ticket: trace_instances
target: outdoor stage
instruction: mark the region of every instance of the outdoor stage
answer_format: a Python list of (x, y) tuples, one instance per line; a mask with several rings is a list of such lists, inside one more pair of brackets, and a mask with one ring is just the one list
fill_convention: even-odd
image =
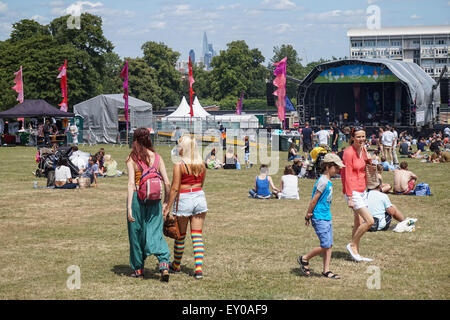
[(437, 83), (419, 67), (413, 63), (384, 59), (362, 59), (358, 60), (339, 60), (317, 65), (299, 85), (297, 97), (300, 125), (307, 121), (313, 126), (326, 125), (332, 122), (355, 124), (356, 123), (371, 127), (377, 127), (387, 124), (408, 128), (429, 126), (438, 123), (438, 107), (440, 103), (440, 92), (433, 86)]

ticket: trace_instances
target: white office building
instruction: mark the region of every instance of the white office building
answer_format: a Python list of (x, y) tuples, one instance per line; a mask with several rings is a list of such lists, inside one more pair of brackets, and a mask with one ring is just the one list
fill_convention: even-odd
[(350, 58), (385, 58), (413, 62), (419, 65), (428, 74), (434, 78), (438, 78), (445, 65), (447, 65), (447, 72), (443, 78), (450, 78), (450, 25), (440, 25), (436, 26), (420, 26), (398, 27), (389, 27), (377, 29), (360, 28), (348, 30)]

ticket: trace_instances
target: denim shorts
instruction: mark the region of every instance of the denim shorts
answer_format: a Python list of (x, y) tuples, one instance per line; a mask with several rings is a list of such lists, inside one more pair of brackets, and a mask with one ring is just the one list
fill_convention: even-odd
[(247, 163), (249, 160), (249, 153), (245, 153), (244, 159)]
[(332, 225), (331, 220), (315, 219), (313, 218), (311, 219), (312, 225), (320, 241), (320, 247), (323, 248), (330, 248), (333, 244), (333, 236)]
[(176, 201), (174, 202), (173, 209), (173, 214), (177, 216), (184, 216), (188, 217), (208, 211), (206, 199), (204, 191), (200, 189), (200, 191), (185, 193), (181, 193), (179, 199), (178, 208), (178, 212), (176, 212)]

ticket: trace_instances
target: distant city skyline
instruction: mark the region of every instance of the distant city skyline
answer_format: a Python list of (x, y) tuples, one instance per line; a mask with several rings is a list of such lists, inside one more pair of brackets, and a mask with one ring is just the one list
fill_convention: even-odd
[(352, 28), (366, 28), (369, 15), (366, 10), (374, 5), (380, 9), (381, 27), (395, 26), (450, 25), (450, 1), (446, 0), (425, 1), (421, 0), (342, 0), (338, 2), (331, 0), (314, 1), (286, 0), (248, 0), (244, 2), (212, 0), (208, 1), (196, 0), (145, 1), (139, 0), (129, 0), (125, 2), (117, 0), (74, 1), (70, 0), (0, 0), (0, 41), (8, 38), (13, 24), (23, 19), (33, 19), (42, 24), (47, 24), (52, 20), (63, 15), (88, 12), (102, 17), (105, 37), (113, 43), (115, 52), (121, 57), (142, 57), (141, 45), (147, 41), (162, 42), (175, 51), (180, 52), (180, 61), (188, 61), (191, 48), (196, 52), (198, 62), (203, 48), (202, 36), (206, 32), (217, 54), (224, 50), (231, 41), (244, 40), (251, 49), (258, 48), (265, 58), (264, 64), (267, 65), (273, 56), (273, 48), (285, 44), (292, 45), (304, 64), (323, 58), (349, 56), (347, 31)]

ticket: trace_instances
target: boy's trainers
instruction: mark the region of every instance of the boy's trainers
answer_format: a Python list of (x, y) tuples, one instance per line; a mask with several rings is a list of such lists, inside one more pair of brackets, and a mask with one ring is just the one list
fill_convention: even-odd
[(202, 279), (203, 277), (203, 276), (202, 272), (197, 272), (194, 274), (194, 278), (197, 279)]

